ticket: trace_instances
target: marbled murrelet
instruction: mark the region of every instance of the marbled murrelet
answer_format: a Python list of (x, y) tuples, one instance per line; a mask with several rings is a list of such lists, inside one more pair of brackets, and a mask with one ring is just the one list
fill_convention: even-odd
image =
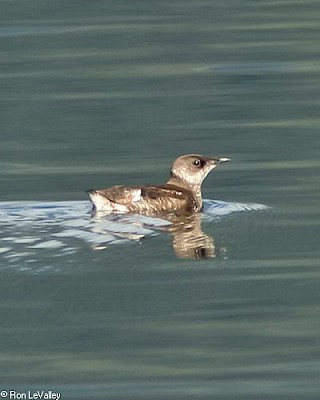
[(195, 154), (180, 156), (174, 162), (171, 168), (170, 178), (166, 184), (162, 185), (120, 186), (114, 186), (110, 188), (98, 190), (91, 189), (87, 192), (93, 205), (94, 211), (112, 212), (119, 213), (134, 213), (152, 215), (166, 213), (174, 213), (178, 215), (188, 214), (201, 211), (202, 207), (202, 202), (201, 185), (208, 173), (224, 162), (230, 161), (230, 159), (225, 157), (219, 158), (213, 158)]

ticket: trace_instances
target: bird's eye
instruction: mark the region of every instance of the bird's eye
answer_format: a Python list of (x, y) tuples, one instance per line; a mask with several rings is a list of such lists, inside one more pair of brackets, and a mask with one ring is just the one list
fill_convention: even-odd
[(198, 159), (197, 159), (193, 161), (193, 164), (197, 167), (201, 167), (201, 161)]

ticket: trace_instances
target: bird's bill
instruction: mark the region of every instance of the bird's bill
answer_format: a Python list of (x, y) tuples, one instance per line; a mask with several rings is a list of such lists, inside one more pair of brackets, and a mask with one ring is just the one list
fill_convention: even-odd
[(231, 159), (226, 157), (221, 157), (223, 158), (219, 158), (217, 161), (217, 164), (220, 164), (231, 161)]

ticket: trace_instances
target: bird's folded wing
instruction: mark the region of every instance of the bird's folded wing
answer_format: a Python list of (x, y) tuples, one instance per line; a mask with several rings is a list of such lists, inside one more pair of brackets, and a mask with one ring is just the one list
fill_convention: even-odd
[(165, 197), (168, 198), (181, 199), (185, 198), (186, 194), (184, 190), (179, 190), (181, 189), (172, 185), (154, 186), (145, 185), (140, 187), (120, 186), (114, 186), (110, 188), (106, 189), (99, 190), (95, 191), (102, 196), (106, 197), (108, 199), (112, 202), (120, 204), (126, 204), (140, 201), (141, 200), (153, 200)]
[(135, 187), (118, 186), (114, 186), (112, 187), (107, 189), (97, 190), (96, 192), (100, 195), (105, 197), (109, 200), (114, 203), (122, 204), (126, 204), (138, 201), (141, 199), (141, 188)]
[(141, 194), (144, 199), (156, 199), (164, 197), (170, 199), (168, 198), (181, 199), (186, 198), (186, 191), (175, 186), (165, 184), (167, 185), (155, 186), (151, 186), (147, 185), (142, 187), (141, 190)]

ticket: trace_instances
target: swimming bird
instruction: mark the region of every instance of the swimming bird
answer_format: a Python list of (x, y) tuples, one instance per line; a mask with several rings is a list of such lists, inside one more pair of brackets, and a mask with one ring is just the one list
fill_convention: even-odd
[(177, 215), (182, 215), (189, 214), (201, 211), (202, 207), (202, 201), (201, 186), (203, 181), (209, 173), (219, 165), (231, 160), (227, 157), (215, 158), (194, 154), (179, 156), (171, 166), (170, 177), (166, 184), (160, 185), (124, 186), (117, 185), (109, 188), (96, 190), (92, 189), (87, 192), (93, 205), (93, 211), (98, 212), (102, 211), (109, 213), (132, 213), (150, 215), (173, 213)]

